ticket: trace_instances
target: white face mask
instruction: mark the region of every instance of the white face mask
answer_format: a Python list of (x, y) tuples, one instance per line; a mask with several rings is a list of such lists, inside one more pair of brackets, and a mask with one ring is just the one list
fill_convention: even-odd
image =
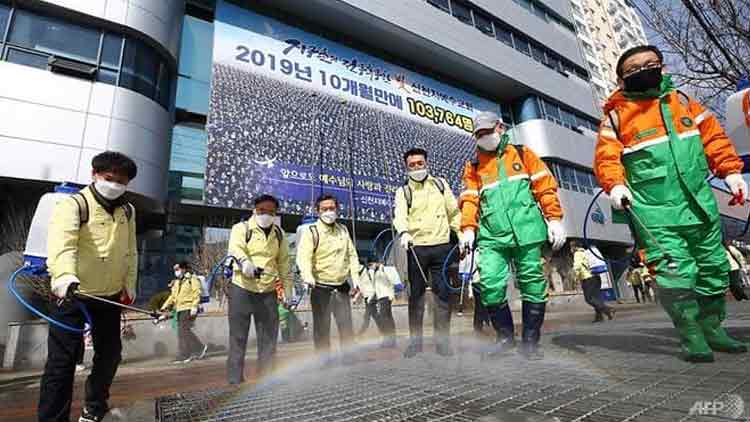
[(493, 151), (497, 150), (501, 140), (501, 136), (498, 132), (494, 132), (491, 134), (485, 135), (477, 139), (477, 146), (485, 151)]
[(337, 218), (337, 212), (335, 211), (327, 211), (320, 214), (320, 219), (325, 223), (331, 225), (335, 223)]
[(417, 182), (423, 182), (428, 176), (428, 169), (424, 168), (426, 169), (415, 170), (408, 172), (408, 176), (413, 180)]
[(183, 272), (181, 271), (175, 271), (174, 274), (176, 278), (181, 279), (183, 276)]
[(273, 216), (269, 214), (255, 214), (255, 219), (259, 227), (265, 229), (269, 228), (273, 224), (274, 220)]
[(114, 200), (118, 198), (124, 194), (127, 188), (126, 186), (118, 183), (108, 181), (101, 179), (96, 179), (94, 184), (96, 191), (100, 194), (105, 198), (109, 200)]

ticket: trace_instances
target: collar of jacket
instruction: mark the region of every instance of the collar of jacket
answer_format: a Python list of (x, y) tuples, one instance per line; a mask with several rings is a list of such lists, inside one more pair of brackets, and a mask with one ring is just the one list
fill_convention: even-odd
[(316, 223), (319, 229), (320, 229), (327, 232), (332, 232), (337, 228), (337, 224), (338, 220), (332, 224), (330, 225), (324, 222), (319, 218)]

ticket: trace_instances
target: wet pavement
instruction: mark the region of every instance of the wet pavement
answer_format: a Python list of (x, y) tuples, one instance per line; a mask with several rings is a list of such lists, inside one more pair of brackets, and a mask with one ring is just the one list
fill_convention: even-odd
[[(676, 359), (680, 344), (660, 307), (624, 307), (615, 321), (590, 325), (588, 316), (569, 317), (551, 315), (543, 339), (545, 359), (531, 362), (514, 352), (494, 361), (481, 361), (475, 350), (480, 346), (471, 333), (452, 339), (459, 353), (451, 359), (437, 356), (430, 345), (416, 359), (401, 359), (401, 350), (383, 350), (363, 342), (351, 351), (357, 363), (322, 368), (320, 362), (311, 357), (310, 344), (280, 345), (279, 358), (285, 365), (273, 377), (262, 380), (253, 379), (239, 388), (229, 389), (225, 383), (223, 355), (177, 368), (156, 360), (125, 365), (113, 385), (111, 405), (119, 409), (107, 420), (153, 421), (506, 421), (579, 421), (602, 422), (631, 421), (703, 421), (708, 422), (750, 420), (750, 354), (734, 355), (716, 354), (716, 362), (709, 364), (689, 364)], [(32, 421), (38, 392), (38, 377), (0, 381), (0, 421)], [(732, 303), (727, 324), (731, 333), (750, 342), (750, 306)], [(79, 407), (82, 385), (77, 386), (74, 408)], [(464, 317), (456, 322), (467, 327), (472, 319)], [(252, 377), (252, 360), (248, 360), (248, 377)]]

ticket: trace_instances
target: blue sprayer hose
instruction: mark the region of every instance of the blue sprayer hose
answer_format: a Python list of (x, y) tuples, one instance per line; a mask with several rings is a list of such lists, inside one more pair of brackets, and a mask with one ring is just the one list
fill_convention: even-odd
[(61, 329), (82, 334), (90, 331), (93, 327), (93, 321), (84, 304), (78, 300), (77, 303), (83, 314), (88, 327), (87, 329), (85, 324), (83, 328), (77, 328), (56, 320), (35, 308), (29, 303), (18, 293), (16, 284), (18, 275), (27, 272), (31, 273), (41, 268), (25, 265), (15, 271), (10, 277), (8, 281), (8, 288), (12, 295), (26, 308), (35, 315), (46, 321), (51, 325), (53, 325)]

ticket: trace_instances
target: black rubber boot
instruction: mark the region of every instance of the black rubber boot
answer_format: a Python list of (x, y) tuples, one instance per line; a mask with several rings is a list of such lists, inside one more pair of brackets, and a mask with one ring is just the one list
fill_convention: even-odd
[(506, 303), (500, 306), (492, 307), (487, 309), (488, 314), (492, 325), (496, 332), (496, 340), (495, 344), (483, 350), (480, 356), (481, 360), (490, 359), (495, 359), (501, 356), (515, 347), (514, 329), (513, 318), (509, 305)]
[(450, 344), (450, 322), (451, 314), (450, 303), (437, 295), (434, 295), (434, 324), (436, 351), (440, 356), (447, 357), (454, 356), (454, 352)]
[(523, 329), (522, 336), (521, 354), (529, 360), (539, 360), (543, 358), (543, 354), (539, 348), (539, 343), (541, 335), (541, 330), (544, 320), (546, 308), (546, 303), (533, 303), (524, 301), (522, 305)]

